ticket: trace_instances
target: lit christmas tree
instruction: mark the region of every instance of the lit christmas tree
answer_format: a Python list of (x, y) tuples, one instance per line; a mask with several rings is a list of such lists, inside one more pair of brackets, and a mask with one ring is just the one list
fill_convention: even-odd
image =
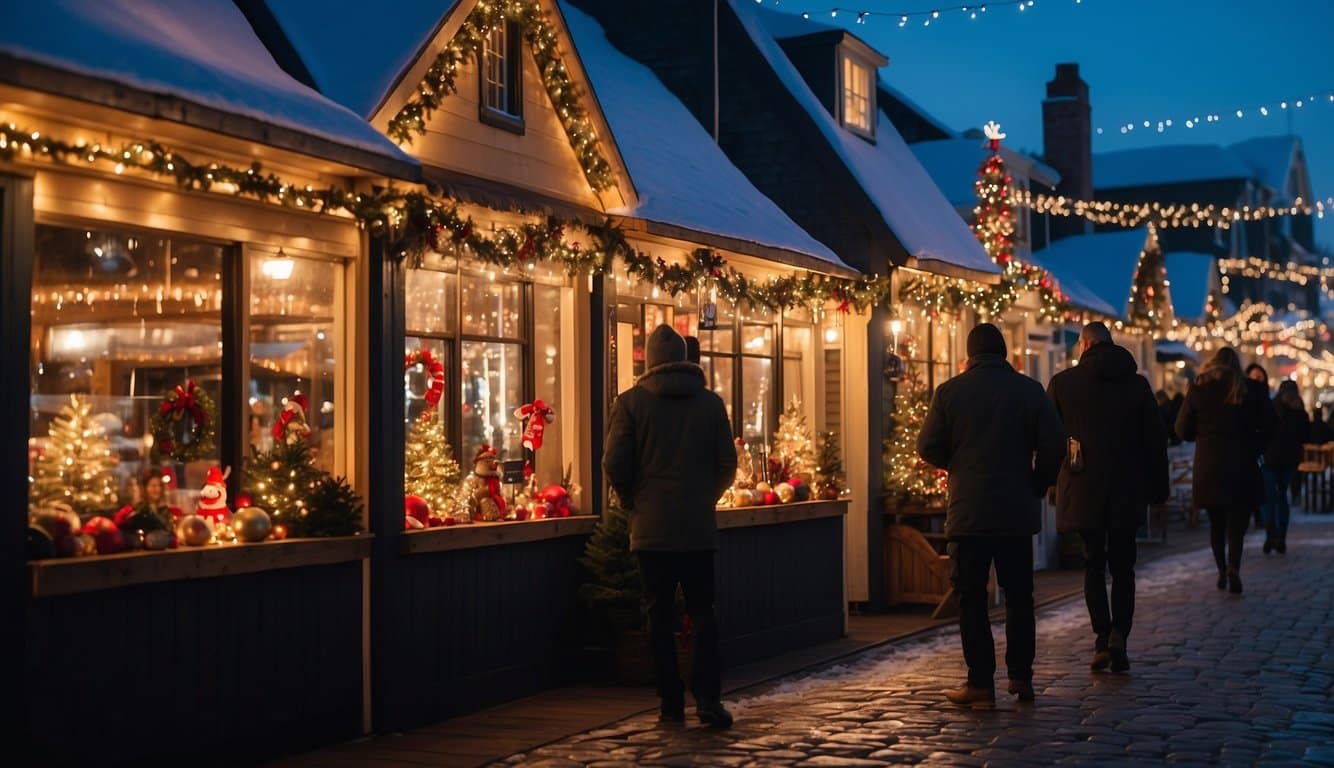
[(896, 391), (893, 430), (884, 444), (885, 466), (885, 491), (899, 503), (931, 503), (947, 497), (948, 474), (924, 462), (918, 454), (916, 444), (930, 405), (930, 396), (921, 384), (917, 366), (910, 366)]
[(461, 478), (460, 468), (453, 458), (453, 451), (446, 438), (437, 410), (431, 409), (423, 412), (423, 418), (415, 419), (405, 443), (404, 483), (405, 495), (417, 496), (426, 501), (432, 513), (443, 517), (449, 513), (453, 497)]
[(800, 477), (803, 482), (809, 484), (816, 464), (813, 436), (799, 401), (794, 397), (779, 419), (774, 448), (783, 471), (781, 479), (786, 479), (794, 476)]
[(611, 636), (625, 629), (638, 628), (643, 625), (641, 579), (638, 563), (630, 548), (630, 539), (627, 513), (617, 505), (609, 504), (594, 529), (585, 546), (584, 554), (579, 560), (589, 577), (579, 588), (579, 596), (601, 626), (601, 632)]
[(276, 441), (272, 449), (264, 453), (252, 448), (252, 455), (246, 459), (243, 492), (251, 497), (252, 503), (268, 512), (274, 524), (284, 524), (293, 535), (302, 529), (302, 521), (317, 485), (327, 475), (314, 466), (308, 443), (304, 438), (290, 442)]
[(1138, 260), (1132, 283), (1128, 316), (1132, 326), (1155, 330), (1166, 330), (1172, 326), (1172, 310), (1167, 278), (1165, 257), (1158, 243), (1155, 227), (1150, 226), (1145, 246)]
[(83, 518), (112, 511), (118, 504), (118, 494), (112, 469), (118, 462), (103, 428), (90, 418), (91, 404), (86, 397), (72, 393), (69, 405), (62, 406), (60, 415), (53, 419), (49, 428), (49, 439), (40, 456), (36, 459), (30, 489), (30, 501), (38, 508), (58, 502), (66, 503)]
[(819, 498), (828, 500), (837, 499), (846, 492), (844, 471), (837, 432), (827, 431), (820, 434), (816, 460), (814, 490)]

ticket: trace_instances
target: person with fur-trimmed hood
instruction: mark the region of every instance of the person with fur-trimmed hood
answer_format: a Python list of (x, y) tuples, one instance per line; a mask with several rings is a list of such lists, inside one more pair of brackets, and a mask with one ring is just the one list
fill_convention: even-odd
[(647, 369), (632, 388), (617, 397), (611, 414), (603, 460), (605, 473), (629, 519), (631, 549), (638, 557), (649, 616), (649, 632), (661, 705), (660, 718), (664, 723), (684, 723), (684, 695), (673, 638), (676, 588), (680, 584), (694, 629), (694, 650), (691, 688), (700, 722), (719, 727), (731, 726), (732, 718), (720, 701), (721, 675), (715, 607), (715, 555), (718, 545), (716, 502), (735, 479), (736, 461), (730, 421), (721, 398), (707, 387), (702, 367), (687, 360), (687, 344), (670, 326), (658, 325), (644, 344)]

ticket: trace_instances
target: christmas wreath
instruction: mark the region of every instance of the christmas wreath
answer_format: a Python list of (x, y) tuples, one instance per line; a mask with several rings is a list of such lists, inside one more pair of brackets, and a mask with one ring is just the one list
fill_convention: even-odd
[[(192, 380), (188, 380), (184, 386), (177, 386), (165, 396), (157, 412), (152, 418), (151, 429), (154, 440), (153, 451), (156, 456), (166, 455), (178, 462), (187, 462), (213, 457), (216, 431), (216, 409), (209, 395)], [(188, 419), (189, 423), (183, 430), (183, 422)], [(184, 439), (178, 439), (184, 433)]]
[(404, 358), (404, 368), (405, 372), (419, 364), (423, 366), (430, 377), (430, 383), (425, 394), (424, 399), (429, 407), (421, 416), (422, 420), (429, 420), (438, 407), (444, 391), (445, 380), (444, 367), (443, 363), (435, 358), (429, 349), (423, 348), (407, 353)]

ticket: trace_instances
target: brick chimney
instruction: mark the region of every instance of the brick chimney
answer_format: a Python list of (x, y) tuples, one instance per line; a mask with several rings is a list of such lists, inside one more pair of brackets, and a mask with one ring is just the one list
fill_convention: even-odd
[[(1078, 63), (1057, 64), (1055, 78), (1046, 84), (1046, 97), (1043, 102), (1043, 123), (1044, 161), (1060, 173), (1061, 179), (1056, 192), (1069, 197), (1087, 200), (1093, 198), (1092, 156), (1091, 149), (1091, 112), (1088, 84), (1080, 78)], [(1091, 223), (1072, 217), (1053, 217), (1052, 224), (1053, 239), (1092, 231)]]

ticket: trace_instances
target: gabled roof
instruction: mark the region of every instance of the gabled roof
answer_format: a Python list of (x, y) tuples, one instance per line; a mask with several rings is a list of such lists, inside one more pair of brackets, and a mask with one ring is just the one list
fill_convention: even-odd
[(1033, 255), (1033, 262), (1050, 270), (1064, 288), (1063, 280), (1079, 283), (1091, 290), (1100, 300), (1114, 310), (1113, 317), (1123, 317), (1129, 302), (1135, 272), (1140, 256), (1148, 241), (1148, 231), (1142, 228), (1115, 232), (1080, 235), (1061, 239)]
[[(971, 206), (977, 201), (975, 186), (979, 167), (990, 153), (983, 139), (966, 137), (961, 138), (919, 142), (909, 145), (912, 152), (950, 202), (957, 207)], [(1001, 152), (1007, 167), (1027, 175), (1045, 185), (1054, 186), (1059, 180), (1059, 174), (1053, 169), (1027, 156), (1002, 147)]]
[(958, 132), (952, 129), (918, 104), (901, 91), (889, 85), (883, 77), (877, 77), (877, 88), (884, 92), (917, 115), (920, 119), (946, 136), (957, 136)]
[(1118, 310), (1115, 305), (1107, 302), (1094, 291), (1073, 275), (1074, 271), (1064, 264), (1055, 267), (1042, 261), (1036, 255), (1029, 258), (1033, 265), (1047, 270), (1073, 308), (1083, 310), (1112, 319), (1123, 319), (1124, 309)]
[(1208, 296), (1217, 267), (1214, 256), (1207, 253), (1178, 251), (1165, 254), (1165, 264), (1175, 318), (1189, 322), (1197, 322), (1205, 318)]
[(1230, 145), (1228, 149), (1250, 168), (1255, 178), (1280, 196), (1284, 196), (1288, 192), (1287, 183), (1289, 172), (1301, 145), (1300, 139), (1292, 134), (1254, 138)]
[[(279, 67), (232, 0), (194, 0), (188, 4), (169, 0), (46, 0), (6, 6), (4, 24), (0, 26), (0, 81), (181, 122), (394, 175), (416, 177), (416, 163), (358, 115), (294, 79)], [(127, 89), (150, 95), (148, 100), (126, 100), (120, 91)], [(318, 141), (291, 138), (295, 133)]]
[(596, 21), (564, 1), (560, 6), (580, 59), (638, 193), (637, 205), (613, 213), (780, 249), (816, 260), (798, 265), (852, 271), (828, 247), (811, 237), (758, 189), (736, 168), (684, 105), (647, 68), (615, 50)]
[(1093, 155), (1093, 188), (1100, 190), (1231, 179), (1243, 180), (1252, 177), (1252, 172), (1236, 155), (1216, 145), (1171, 145), (1100, 153)]
[(996, 275), (1000, 272), (965, 223), (930, 178), (883, 112), (877, 112), (876, 140), (873, 144), (842, 128), (828, 112), (784, 52), (767, 25), (771, 22), (789, 26), (790, 20), (773, 18), (785, 14), (760, 8), (748, 0), (728, 0), (746, 32), (776, 75), (815, 125), (865, 193), (915, 265), (935, 271), (964, 272), (973, 275)]
[(268, 6), (313, 77), (321, 92), (366, 118), (370, 118), (406, 69), (423, 53), (424, 47), (460, 0), (397, 0), (370, 5), (364, 0), (267, 0)]

